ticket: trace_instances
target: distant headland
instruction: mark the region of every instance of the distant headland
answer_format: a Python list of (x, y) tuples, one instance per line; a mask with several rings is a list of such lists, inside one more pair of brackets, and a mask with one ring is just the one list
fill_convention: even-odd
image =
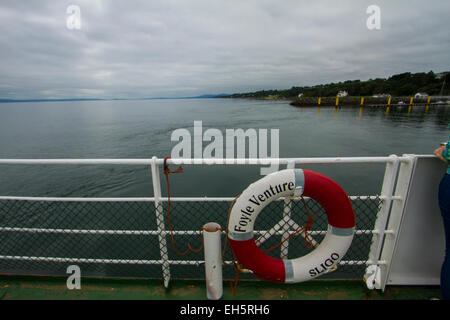
[(155, 97), (133, 98), (63, 98), (57, 99), (59, 98), (47, 99), (4, 99), (0, 98), (0, 103), (26, 102), (54, 102), (77, 101), (102, 101), (125, 100), (161, 100), (168, 99), (166, 100), (175, 99), (199, 99), (220, 98), (230, 96), (227, 94), (206, 94), (198, 96), (176, 97)]
[(239, 98), (273, 100), (290, 100), (292, 105), (298, 106), (325, 105), (342, 105), (377, 104), (387, 104), (388, 102), (394, 104), (407, 104), (411, 102), (411, 96), (417, 102), (430, 103), (439, 102), (439, 96), (450, 96), (450, 88), (448, 85), (450, 72), (435, 73), (431, 71), (427, 73), (412, 73), (408, 72), (394, 75), (388, 78), (378, 78), (365, 81), (357, 80), (350, 80), (342, 82), (317, 85), (312, 86), (292, 87), (291, 89), (279, 90), (264, 90), (246, 93), (237, 93), (229, 95), (225, 98)]

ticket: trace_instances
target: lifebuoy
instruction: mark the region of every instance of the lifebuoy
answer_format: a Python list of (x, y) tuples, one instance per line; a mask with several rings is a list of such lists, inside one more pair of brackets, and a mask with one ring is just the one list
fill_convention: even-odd
[[(246, 268), (252, 270), (254, 274), (263, 279), (275, 282), (294, 283), (312, 279), (329, 271), (340, 261), (350, 247), (354, 234), (355, 218), (352, 206), (346, 193), (338, 184), (331, 179), (319, 173), (313, 171), (300, 169), (287, 169), (272, 173), (248, 186), (236, 200), (230, 211), (227, 232), (230, 245), (237, 260)], [(257, 246), (253, 237), (253, 230), (255, 221), (259, 213), (271, 202), (280, 197), (286, 197), (294, 195), (300, 195), (308, 196), (321, 204), (328, 216), (328, 229), (325, 237), (317, 248), (307, 255), (294, 259), (279, 259), (273, 258), (261, 251)]]

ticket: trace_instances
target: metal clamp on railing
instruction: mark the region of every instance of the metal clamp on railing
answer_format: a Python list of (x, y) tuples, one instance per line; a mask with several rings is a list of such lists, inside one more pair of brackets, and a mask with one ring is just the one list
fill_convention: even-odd
[(371, 265), (367, 267), (366, 273), (363, 279), (366, 283), (368, 289), (381, 289), (381, 277), (380, 268), (376, 265)]

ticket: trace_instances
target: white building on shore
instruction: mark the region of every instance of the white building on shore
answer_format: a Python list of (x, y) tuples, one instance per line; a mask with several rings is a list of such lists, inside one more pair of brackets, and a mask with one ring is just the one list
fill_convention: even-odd
[(337, 95), (337, 97), (344, 97), (348, 96), (348, 92), (344, 90), (343, 91), (339, 91)]
[(388, 98), (392, 96), (389, 94), (383, 93), (379, 93), (381, 94), (375, 94), (371, 97), (378, 98)]
[(417, 93), (414, 95), (414, 98), (427, 98), (429, 95), (426, 93), (419, 93), (421, 92)]

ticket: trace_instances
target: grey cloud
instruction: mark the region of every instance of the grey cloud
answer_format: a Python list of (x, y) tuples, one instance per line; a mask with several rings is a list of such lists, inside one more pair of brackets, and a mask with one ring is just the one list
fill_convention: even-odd
[[(447, 21), (450, 5), (448, 1), (340, 1), (209, 1), (79, 1), (0, 1), (0, 98), (125, 97), (180, 96), (208, 93), (237, 92), (273, 88), (288, 88), (295, 85), (308, 85), (349, 79), (383, 77), (406, 71), (419, 72), (448, 70), (448, 54), (450, 47)], [(71, 4), (77, 4), (81, 8), (82, 30), (66, 29), (66, 7)], [(366, 28), (366, 7), (375, 3), (381, 7), (381, 30), (371, 31)]]

